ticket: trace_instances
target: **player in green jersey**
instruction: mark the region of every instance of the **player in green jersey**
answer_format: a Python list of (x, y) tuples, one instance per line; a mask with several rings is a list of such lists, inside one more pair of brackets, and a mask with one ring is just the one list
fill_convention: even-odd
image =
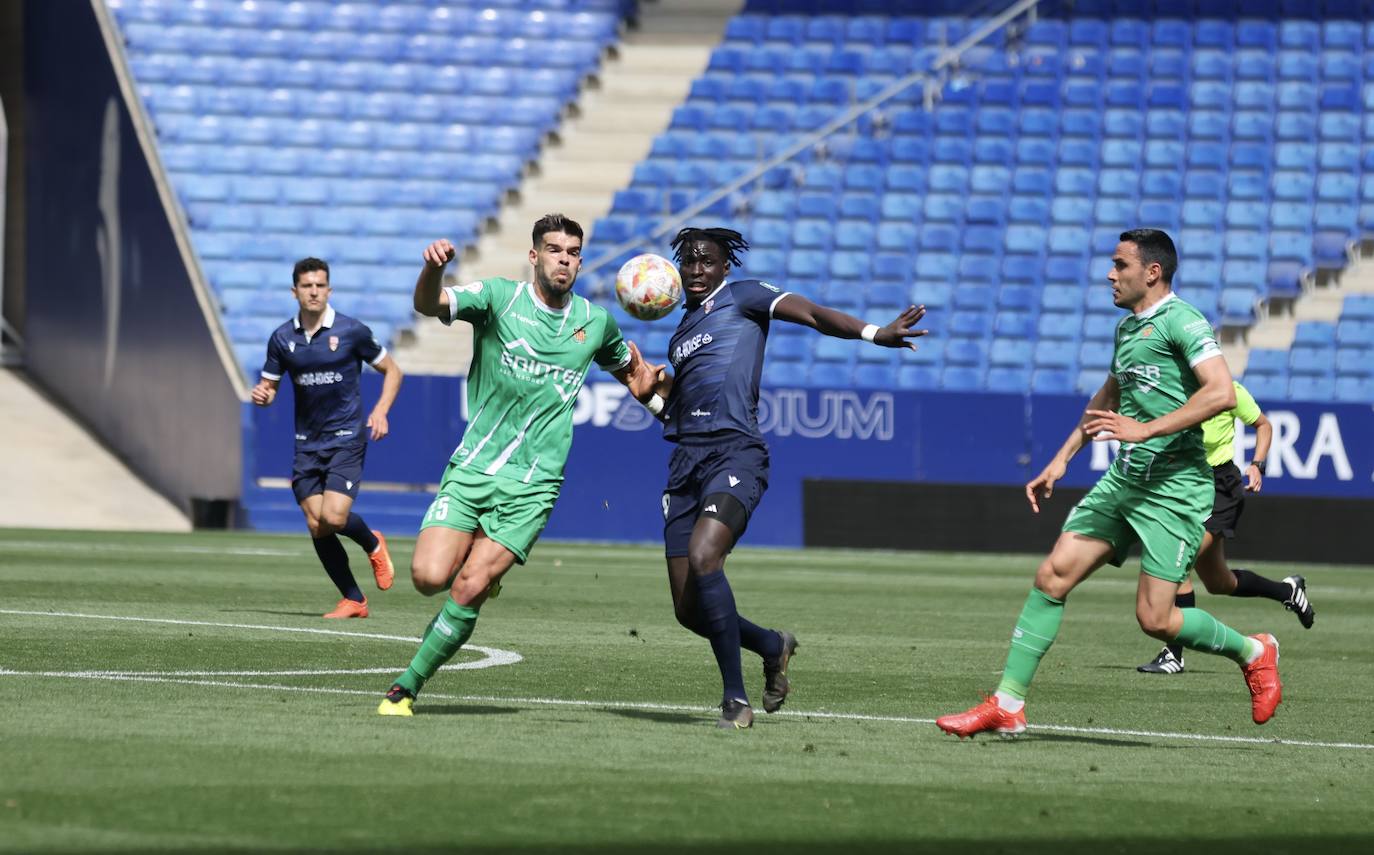
[(1024, 701), (1037, 666), (1058, 634), (1068, 593), (1105, 563), (1122, 564), (1130, 547), (1140, 542), (1143, 552), (1135, 612), (1141, 629), (1152, 637), (1229, 657), (1240, 665), (1251, 693), (1253, 721), (1262, 724), (1271, 717), (1282, 696), (1277, 669), (1278, 645), (1272, 634), (1245, 637), (1198, 608), (1178, 609), (1173, 601), (1198, 552), (1205, 519), (1212, 505), (1212, 482), (1198, 425), (1207, 419), (1236, 405), (1233, 382), (1209, 323), (1196, 309), (1175, 297), (1171, 285), (1178, 259), (1172, 240), (1162, 230), (1138, 229), (1121, 233), (1108, 275), (1115, 305), (1131, 312), (1117, 326), (1111, 371), (1087, 407), (1083, 418), (1045, 469), (1024, 488), (1033, 512), (1039, 513), (1038, 497), (1048, 499), (1071, 459), (1090, 440), (1118, 439), (1122, 446), (1111, 467), (1068, 516), (1059, 539), (1040, 567), (1012, 635), (1005, 670), (995, 695), (967, 711), (936, 719), (941, 730), (963, 737), (986, 731), (1017, 734), (1026, 728)]
[[(1202, 423), (1203, 440), (1214, 481), (1214, 497), (1212, 511), (1205, 523), (1201, 548), (1196, 563), (1196, 572), (1209, 593), (1241, 597), (1264, 597), (1278, 601), (1295, 614), (1306, 629), (1313, 625), (1315, 613), (1306, 595), (1306, 580), (1299, 574), (1276, 581), (1242, 568), (1230, 569), (1225, 558), (1225, 539), (1233, 537), (1245, 505), (1245, 493), (1261, 491), (1266, 458), (1272, 439), (1272, 426), (1248, 391), (1238, 382), (1234, 382), (1237, 406)], [(1173, 642), (1165, 646), (1152, 661), (1139, 666), (1137, 670), (1147, 673), (1175, 674), (1184, 671), (1183, 646)], [(1235, 419), (1256, 428), (1255, 453), (1243, 476), (1235, 461)], [(1191, 579), (1183, 581), (1174, 604), (1181, 609), (1196, 605)]]
[(440, 287), (444, 266), (455, 257), (455, 247), (445, 239), (428, 245), (414, 294), (415, 311), (449, 324), (460, 319), (474, 325), (474, 352), (466, 386), (470, 416), (463, 438), (447, 464), (439, 491), (423, 520), (411, 565), (412, 584), (427, 597), (448, 590), (442, 609), (431, 622), (409, 667), (398, 677), (379, 706), (379, 714), (410, 716), (419, 689), (469, 639), (483, 603), (498, 592), (501, 578), (516, 563), (524, 564), (558, 497), (572, 436), (575, 401), (593, 362), (627, 385), (639, 400), (649, 399), (655, 378), (625, 341), (608, 311), (571, 292), (580, 266), (583, 232), (579, 224), (557, 213), (535, 222), (529, 259), (534, 271), (532, 283), (493, 278), (447, 288)]

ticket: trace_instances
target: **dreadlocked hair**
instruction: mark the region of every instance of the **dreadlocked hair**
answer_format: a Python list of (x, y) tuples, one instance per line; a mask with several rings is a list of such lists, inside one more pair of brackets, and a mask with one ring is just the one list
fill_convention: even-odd
[(708, 241), (716, 244), (721, 248), (729, 264), (737, 267), (743, 265), (738, 254), (749, 249), (749, 244), (739, 232), (724, 228), (699, 228), (690, 227), (680, 230), (671, 242), (675, 260), (680, 267), (683, 262), (683, 252), (686, 245), (698, 241)]

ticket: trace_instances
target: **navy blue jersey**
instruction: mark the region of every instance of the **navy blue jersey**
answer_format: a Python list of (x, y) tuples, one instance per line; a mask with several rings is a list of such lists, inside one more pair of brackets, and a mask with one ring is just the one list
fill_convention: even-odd
[(722, 284), (697, 307), (686, 310), (669, 344), (669, 358), (675, 374), (672, 390), (666, 405), (665, 439), (676, 442), (723, 432), (734, 432), (761, 439), (757, 417), (760, 379), (769, 324), (775, 305), (787, 293), (768, 283), (753, 279)]
[(295, 395), (295, 438), (298, 451), (317, 450), (363, 441), (363, 417), (359, 379), (363, 360), (375, 366), (385, 358), (387, 352), (375, 339), (370, 329), (358, 320), (338, 313), (331, 307), (326, 307), (321, 328), (312, 335), (306, 335), (298, 316), (276, 328), (269, 339), (262, 377), (279, 381), (284, 374), (291, 374)]

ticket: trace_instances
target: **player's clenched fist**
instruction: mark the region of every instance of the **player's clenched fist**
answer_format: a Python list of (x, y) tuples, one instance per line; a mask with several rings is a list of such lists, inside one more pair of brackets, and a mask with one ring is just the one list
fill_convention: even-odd
[(267, 381), (262, 379), (250, 392), (250, 398), (253, 404), (260, 406), (268, 406), (273, 402), (276, 392), (276, 385)]
[(439, 239), (427, 246), (424, 252), (424, 258), (427, 265), (441, 268), (456, 257), (456, 250), (453, 244), (447, 239)]

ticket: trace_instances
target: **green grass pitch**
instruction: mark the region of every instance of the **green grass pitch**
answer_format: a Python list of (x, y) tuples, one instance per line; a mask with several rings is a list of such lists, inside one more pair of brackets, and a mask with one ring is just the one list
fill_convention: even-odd
[[(781, 714), (759, 717), (752, 732), (721, 732), (713, 726), (720, 685), (708, 644), (675, 624), (658, 549), (544, 542), (481, 615), (472, 643), (499, 653), (465, 650), (455, 662), (490, 666), (441, 672), (426, 689), (411, 720), (378, 717), (374, 708), (439, 603), (414, 593), (405, 575), (413, 540), (392, 538), (398, 583), (386, 594), (375, 591), (359, 550), (348, 545), (374, 614), (368, 620), (321, 621), (336, 599), (305, 536), (0, 531), (0, 852), (172, 851), (647, 852), (1128, 852), (1169, 853), (1366, 851), (1374, 841), (1374, 650), (1370, 643), (1374, 567), (1254, 565), (1270, 575), (1304, 572), (1318, 620), (1310, 632), (1273, 601), (1200, 597), (1200, 604), (1244, 632), (1275, 631), (1281, 643), (1285, 700), (1272, 723), (1255, 727), (1239, 669), (1223, 659), (1190, 653), (1183, 676), (1146, 676), (1133, 669), (1158, 651), (1133, 623), (1135, 565), (1102, 571), (1072, 596), (1060, 638), (1041, 667), (1028, 707), (1031, 729), (1022, 738), (961, 741), (939, 733), (931, 719), (969, 706), (997, 683), (1009, 633), (1039, 557), (811, 550), (739, 550), (727, 567), (742, 612), (760, 624), (792, 629), (802, 644), (791, 668), (795, 691)], [(745, 653), (746, 678), (757, 705), (763, 680), (757, 658)], [(501, 665), (499, 650), (517, 653), (521, 661)]]

